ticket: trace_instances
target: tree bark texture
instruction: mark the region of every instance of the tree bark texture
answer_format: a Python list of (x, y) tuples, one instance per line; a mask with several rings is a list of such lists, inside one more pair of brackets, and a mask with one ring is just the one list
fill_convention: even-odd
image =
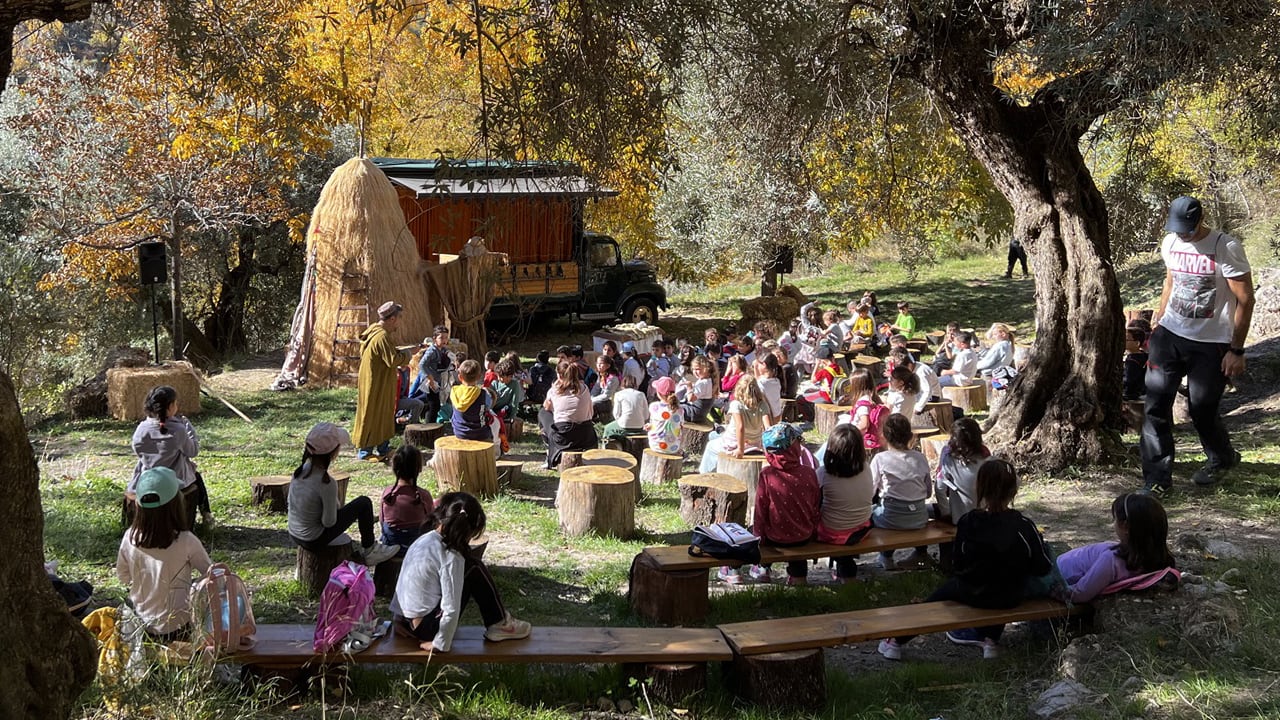
[(609, 535), (622, 539), (629, 539), (635, 531), (634, 512), (635, 507), (634, 490), (635, 479), (631, 471), (616, 467), (595, 465), (574, 468), (562, 472), (557, 497), (559, 524), (566, 536), (575, 537), (594, 531), (601, 537)]
[(0, 718), (68, 718), (75, 701), (92, 680), (96, 671), (96, 644), (90, 634), (67, 610), (65, 601), (54, 592), (43, 567), (44, 555), (43, 539), (44, 519), (39, 492), (39, 472), (11, 379), (0, 371), (0, 490), (9, 509), (5, 522), (0, 525), (0, 536), (7, 550), (7, 558), (0, 566), (0, 644), (6, 649), (0, 667)]
[(641, 484), (654, 484), (659, 485), (677, 481), (681, 477), (684, 460), (682, 455), (662, 453), (647, 448), (643, 450), (639, 476)]
[(747, 492), (746, 524), (752, 523), (756, 493), (760, 472), (765, 461), (765, 455), (745, 455), (741, 458), (736, 458), (733, 454), (721, 452), (718, 461), (717, 472), (736, 478), (745, 484)]
[(497, 471), (493, 442), (469, 440), (448, 436), (437, 439), (432, 464), (441, 492), (462, 491), (481, 498), (494, 497), (498, 492)]
[[(919, 48), (910, 70), (950, 113), (955, 132), (988, 171), (995, 185), (1011, 204), (1015, 219), (1014, 233), (1030, 251), (1029, 256), (1036, 279), (1036, 338), (1028, 364), (1013, 384), (1009, 398), (992, 418), (988, 443), (1024, 465), (1050, 469), (1102, 460), (1117, 448), (1121, 408), (1110, 400), (1121, 395), (1121, 357), (1124, 333), (1121, 298), (1111, 252), (1106, 205), (1079, 149), (1079, 141), (1092, 118), (1069, 117), (1064, 101), (1050, 91), (1041, 92), (1025, 107), (1011, 102), (997, 91), (991, 72), (989, 38), (979, 22), (970, 17), (945, 39)], [(936, 37), (937, 28), (917, 29), (921, 38)]]
[(658, 624), (669, 625), (680, 625), (700, 623), (706, 618), (709, 608), (708, 575), (705, 569), (664, 572), (656, 561), (644, 551), (634, 558), (630, 573), (628, 597), (632, 609), (640, 616)]
[(732, 476), (718, 473), (707, 473), (682, 477), (678, 486), (680, 498), (679, 515), (693, 527), (723, 522), (746, 524), (748, 490), (744, 482)]
[(731, 666), (738, 694), (749, 701), (770, 708), (803, 708), (815, 710), (823, 706), (826, 700), (825, 669), (822, 648), (746, 656), (737, 654)]
[(668, 663), (666, 664), (629, 664), (624, 666), (623, 671), (627, 677), (634, 678), (647, 683), (649, 695), (660, 702), (676, 706), (691, 696), (706, 690), (707, 684), (707, 663)]

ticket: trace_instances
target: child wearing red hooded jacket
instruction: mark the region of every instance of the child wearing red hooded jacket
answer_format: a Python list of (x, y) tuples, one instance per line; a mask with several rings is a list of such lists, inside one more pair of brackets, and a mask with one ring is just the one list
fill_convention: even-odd
[[(784, 547), (804, 544), (815, 538), (819, 524), (822, 493), (816, 474), (816, 462), (801, 440), (801, 432), (790, 423), (780, 423), (767, 429), (762, 438), (767, 460), (761, 470), (757, 487), (752, 529), (764, 544)], [(787, 585), (802, 585), (807, 583), (807, 562), (800, 560), (787, 563)], [(750, 572), (751, 578), (761, 582), (770, 582), (769, 566), (754, 566)]]

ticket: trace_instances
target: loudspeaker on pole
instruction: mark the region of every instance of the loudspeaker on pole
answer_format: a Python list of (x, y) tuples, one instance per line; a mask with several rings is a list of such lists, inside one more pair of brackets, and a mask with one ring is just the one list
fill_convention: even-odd
[(166, 244), (162, 242), (150, 242), (137, 245), (140, 283), (145, 286), (165, 283), (167, 279), (167, 267)]

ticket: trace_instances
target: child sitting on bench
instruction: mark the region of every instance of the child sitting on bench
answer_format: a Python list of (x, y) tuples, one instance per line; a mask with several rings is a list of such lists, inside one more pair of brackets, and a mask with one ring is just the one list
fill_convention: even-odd
[[(978, 506), (958, 521), (955, 542), (954, 574), (927, 598), (925, 602), (952, 600), (977, 608), (994, 609), (1010, 609), (1018, 606), (1026, 597), (1029, 579), (1043, 576), (1052, 570), (1052, 562), (1042, 537), (1033, 522), (1011, 507), (1018, 490), (1018, 482), (1013, 466), (1002, 459), (989, 459), (979, 469), (976, 487)], [(947, 632), (948, 639), (957, 644), (982, 646), (984, 660), (998, 657), (998, 641), (1003, 629), (1003, 624), (964, 631)], [(892, 660), (901, 660), (901, 647), (915, 636), (882, 639), (878, 649), (883, 656)]]
[(434, 514), (438, 526), (411, 546), (405, 557), (390, 606), (394, 618), (393, 625), (397, 633), (418, 640), (423, 651), (448, 652), (451, 648), (462, 610), (468, 602), (474, 601), (486, 626), (484, 638), (493, 642), (526, 638), (532, 633), (530, 623), (515, 618), (507, 611), (496, 586), (485, 564), (471, 554), (470, 543), (485, 531), (486, 515), (476, 498), (463, 492), (451, 492), (441, 497)]
[[(874, 455), (870, 463), (870, 472), (881, 500), (871, 513), (873, 526), (896, 530), (912, 530), (925, 528), (929, 519), (928, 501), (933, 494), (928, 461), (922, 453), (909, 447), (914, 437), (910, 422), (904, 415), (895, 412), (885, 419), (882, 430), (886, 448)], [(880, 552), (880, 566), (886, 570), (897, 570), (892, 550)], [(925, 548), (916, 548), (917, 556), (923, 555)]]

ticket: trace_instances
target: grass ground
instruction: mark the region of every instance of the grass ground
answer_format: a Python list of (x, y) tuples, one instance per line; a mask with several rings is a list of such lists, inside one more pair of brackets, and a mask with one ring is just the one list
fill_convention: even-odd
[[(1179, 551), (1180, 563), (1211, 583), (1227, 574), (1230, 587), (1202, 598), (1183, 592), (1103, 607), (1103, 635), (1045, 639), (1014, 633), (1000, 662), (976, 663), (974, 654), (932, 638), (911, 645), (913, 662), (890, 664), (865, 645), (828, 652), (829, 701), (817, 717), (864, 718), (999, 718), (1025, 715), (1030, 702), (1074, 661), (1076, 677), (1094, 690), (1094, 698), (1079, 709), (1078, 717), (1274, 717), (1280, 714), (1280, 629), (1280, 561), (1272, 552), (1280, 506), (1280, 424), (1268, 389), (1243, 385), (1229, 402), (1231, 424), (1246, 463), (1230, 484), (1209, 492), (1177, 494), (1168, 501), (1173, 538), (1189, 538)], [(623, 699), (656, 717), (740, 718), (791, 717), (740, 704), (718, 684), (683, 708), (648, 707), (642, 691), (608, 668), (483, 667), (355, 671), (351, 691), (340, 699), (312, 697), (295, 705), (271, 705), (191, 671), (159, 671), (135, 694), (128, 716), (203, 718), (244, 716), (333, 717), (567, 718), (584, 716), (604, 698)], [(201, 469), (208, 482), (219, 526), (203, 538), (213, 557), (234, 567), (254, 591), (254, 609), (261, 622), (312, 622), (316, 608), (293, 579), (294, 552), (282, 517), (250, 505), (249, 476), (288, 473), (298, 461), (303, 437), (312, 424), (325, 419), (351, 426), (354, 390), (292, 392), (226, 391), (226, 398), (255, 420), (251, 426), (209, 398), (193, 421), (202, 436)], [(523, 480), (486, 504), (492, 541), (486, 557), (511, 608), (537, 625), (638, 625), (625, 600), (629, 560), (645, 545), (685, 542), (689, 528), (679, 519), (674, 487), (650, 488), (637, 513), (638, 536), (628, 541), (590, 537), (568, 540), (560, 534), (553, 505), (556, 477), (540, 468), (540, 444), (526, 439), (513, 449), (527, 461)], [(134, 461), (127, 444), (133, 424), (96, 420), (46, 423), (31, 438), (41, 460), (47, 558), (59, 560), (63, 576), (92, 581), (103, 604), (123, 602), (126, 590), (114, 579), (113, 565), (120, 536), (119, 498)], [(979, 328), (1001, 319), (1028, 329), (1035, 299), (1032, 280), (1002, 280), (1003, 258), (976, 254), (924, 269), (914, 280), (890, 262), (849, 265), (790, 281), (829, 306), (873, 286), (884, 303), (911, 298), (923, 328), (939, 327), (952, 318)], [(908, 603), (925, 595), (941, 578), (927, 570), (902, 573), (864, 572), (865, 581), (843, 586), (715, 588), (708, 624)], [(1134, 467), (1071, 468), (1053, 477), (1029, 477), (1020, 503), (1043, 527), (1049, 540), (1078, 544), (1107, 539), (1109, 499), (1137, 485)], [(736, 298), (749, 297), (756, 287), (747, 282), (683, 294), (661, 326), (671, 335), (697, 337), (708, 322), (736, 319)], [(1134, 307), (1149, 306), (1161, 275), (1151, 258), (1124, 268), (1125, 298)], [(387, 469), (344, 458), (338, 468), (352, 471), (350, 492), (375, 496), (391, 480)], [(516, 346), (525, 354), (570, 340), (584, 342), (589, 330), (554, 325)], [(1182, 478), (1201, 460), (1188, 431), (1179, 434)], [(1280, 351), (1261, 357), (1252, 372), (1264, 378), (1280, 376)], [(95, 691), (85, 697), (84, 716), (110, 716)], [(1239, 557), (1222, 555), (1220, 540), (1230, 540)], [(480, 622), (472, 610), (463, 622)]]

